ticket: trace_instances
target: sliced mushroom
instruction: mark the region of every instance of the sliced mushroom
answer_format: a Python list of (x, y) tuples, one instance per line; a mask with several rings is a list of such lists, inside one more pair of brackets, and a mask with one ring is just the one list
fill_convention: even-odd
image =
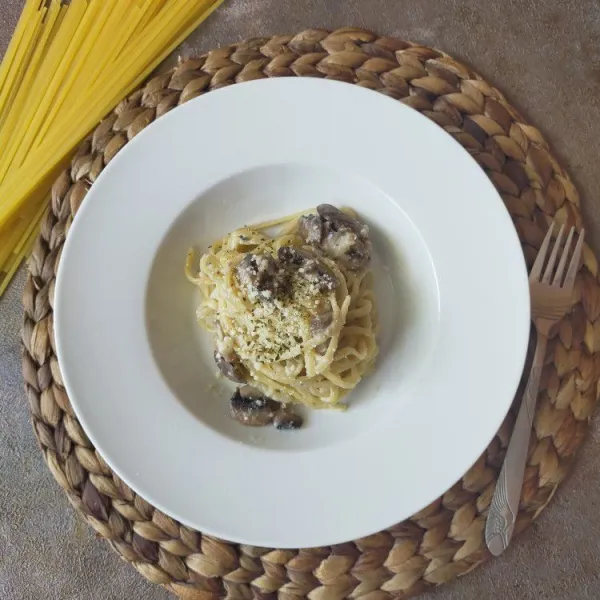
[(342, 212), (334, 206), (328, 204), (324, 204), (317, 207), (318, 212), (324, 222), (322, 235), (321, 246), (326, 255), (338, 261), (349, 270), (360, 270), (367, 265), (371, 257), (371, 246), (368, 227), (356, 219)]
[(303, 423), (302, 417), (296, 413), (290, 405), (283, 404), (276, 414), (273, 421), (274, 426), (279, 430), (292, 430), (299, 429)]
[(226, 356), (218, 351), (214, 351), (214, 360), (219, 370), (223, 376), (237, 383), (245, 383), (247, 373), (245, 368), (234, 355)]
[(370, 243), (366, 240), (361, 239), (358, 234), (345, 226), (337, 230), (329, 230), (326, 234), (322, 242), (322, 248), (326, 255), (337, 261), (345, 267), (351, 270), (359, 270), (367, 266), (371, 258)]
[(369, 231), (368, 226), (357, 219), (341, 211), (337, 208), (328, 204), (322, 204), (317, 207), (317, 211), (325, 223), (330, 223), (329, 229), (330, 228), (338, 229), (342, 227), (346, 227), (357, 233), (360, 237), (364, 239), (368, 238)]
[(333, 272), (313, 253), (308, 250), (287, 246), (278, 249), (278, 258), (283, 265), (297, 268), (299, 274), (303, 276), (309, 282), (315, 284), (321, 293), (334, 290), (338, 286), (338, 281)]
[(315, 347), (315, 351), (320, 355), (325, 355), (328, 349), (330, 344), (330, 340), (329, 340), (322, 343)]
[(336, 207), (330, 204), (323, 203), (317, 206), (317, 212), (321, 217), (326, 219), (329, 218), (336, 217), (341, 214), (345, 214)]
[(257, 389), (247, 385), (237, 389), (230, 401), (231, 414), (234, 419), (243, 425), (255, 427), (268, 425), (272, 422), (280, 406), (277, 402), (265, 396)]
[(278, 260), (284, 265), (291, 265), (299, 267), (307, 261), (314, 257), (313, 253), (307, 250), (290, 246), (283, 246), (278, 249)]
[(246, 288), (250, 298), (253, 299), (257, 298), (268, 299), (272, 298), (277, 292), (278, 283), (276, 277), (278, 270), (276, 262), (273, 257), (267, 254), (246, 254), (236, 268), (236, 273), (238, 281), (242, 287)]
[(333, 313), (330, 311), (319, 314), (315, 315), (310, 322), (310, 327), (312, 335), (316, 337), (327, 332), (333, 321)]
[(322, 236), (323, 221), (319, 215), (307, 215), (300, 218), (298, 222), (298, 233), (309, 245), (317, 245), (320, 243)]

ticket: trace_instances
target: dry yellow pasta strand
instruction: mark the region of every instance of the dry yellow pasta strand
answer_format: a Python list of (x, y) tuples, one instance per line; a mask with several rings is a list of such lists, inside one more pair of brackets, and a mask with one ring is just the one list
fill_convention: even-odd
[[(72, 4), (69, 10), (73, 10), (77, 6), (81, 10), (82, 7), (85, 7), (85, 4), (80, 1), (78, 5)], [(41, 110), (39, 108), (36, 114), (38, 117), (38, 123), (43, 117), (39, 115), (41, 114)], [(27, 147), (28, 138), (26, 139), (25, 144), (21, 144), (21, 149), (22, 147), (21, 153), (24, 151), (23, 148)], [(29, 127), (29, 138), (33, 137), (33, 127)], [(52, 97), (50, 92), (47, 92), (45, 99), (51, 98)], [(75, 19), (71, 19), (71, 24)], [(11, 153), (9, 150), (9, 160)], [(69, 17), (73, 16), (70, 12)], [(55, 78), (55, 82), (59, 78)], [(77, 2), (77, 0), (74, 1)], [(46, 101), (49, 102), (49, 100)], [(75, 15), (78, 16), (80, 15)], [(70, 28), (69, 31), (70, 33)]]
[(93, 54), (87, 59), (90, 65), (89, 76), (85, 78), (80, 78), (76, 83), (73, 93), (82, 96), (95, 85), (99, 77), (108, 69), (112, 69), (112, 63), (119, 55), (128, 42), (132, 32), (137, 30), (146, 10), (155, 0), (146, 0), (146, 6), (132, 8), (120, 0), (110, 0), (111, 8), (110, 17), (106, 24), (102, 33), (108, 38), (105, 46), (102, 41), (97, 44)]
[[(218, 0), (211, 5), (211, 0), (206, 0), (197, 4), (195, 10), (203, 9), (201, 13), (193, 12), (191, 25), (185, 22), (185, 14), (183, 10), (189, 0), (173, 0), (164, 10), (165, 14), (158, 14), (135, 42), (134, 47), (128, 50), (115, 66), (115, 71), (105, 72), (83, 100), (88, 107), (88, 111), (95, 114), (101, 106), (115, 105), (115, 98), (121, 97), (141, 82), (193, 29), (219, 6), (223, 0)], [(87, 115), (76, 114), (74, 110), (65, 119), (73, 127), (86, 129), (85, 123), (91, 120)], [(168, 27), (176, 18), (180, 18), (176, 28)], [(164, 48), (160, 54), (148, 51), (155, 48)], [(121, 82), (118, 88), (110, 85), (111, 80)], [(127, 77), (127, 73), (138, 73), (133, 79)], [(174, 39), (171, 31), (174, 29), (176, 33)], [(182, 33), (181, 26), (187, 27)]]
[[(20, 146), (14, 159), (18, 165), (22, 164), (34, 141), (58, 93), (65, 84), (65, 79), (70, 65), (68, 60), (60, 60), (57, 70), (53, 75), (50, 83), (28, 129), (23, 142)], [(89, 25), (89, 16), (86, 12), (95, 12), (93, 8), (91, 10), (86, 0), (73, 0), (65, 20), (65, 25), (70, 16), (73, 16), (73, 33), (66, 41), (65, 56), (71, 56), (79, 50)], [(94, 2), (93, 6), (97, 8), (98, 4)]]
[(12, 101), (20, 86), (36, 44), (40, 32), (43, 19), (45, 12), (45, 8), (44, 11), (38, 11), (27, 24), (24, 31), (22, 41), (14, 58), (9, 75), (9, 80), (0, 89), (0, 127), (4, 120), (7, 112), (11, 108)]
[[(0, 169), (0, 182), (4, 179), (9, 168), (13, 162), (20, 167), (24, 156), (29, 150), (37, 131), (37, 127), (41, 123), (57, 89), (60, 84), (58, 73), (61, 61), (77, 27), (82, 14), (86, 7), (85, 0), (74, 0), (66, 12), (60, 28), (49, 49), (47, 59), (38, 74), (40, 84), (37, 88), (37, 92), (43, 98), (36, 104), (39, 95), (32, 96), (32, 102), (28, 108), (32, 111), (32, 115), (28, 113), (23, 136), (15, 136), (10, 145), (5, 151)], [(0, 224), (4, 221), (1, 217)]]
[(19, 131), (19, 126), (24, 122), (25, 114), (25, 110), (30, 94), (32, 83), (38, 71), (46, 49), (51, 40), (55, 25), (60, 13), (60, 5), (54, 3), (50, 7), (43, 25), (43, 29), (39, 39), (25, 76), (22, 81), (20, 88), (11, 106), (7, 117), (4, 123), (0, 124), (0, 148), (5, 148), (12, 136), (13, 132)]
[(36, 241), (38, 234), (38, 227), (43, 215), (38, 220), (33, 222), (30, 233), (23, 243), (21, 250), (16, 254), (12, 263), (4, 273), (0, 271), (0, 297), (4, 293), (14, 275), (24, 259), (29, 255)]
[(169, 0), (153, 0), (147, 4), (150, 4), (150, 9), (143, 19), (140, 24), (140, 29), (137, 33), (138, 36), (153, 18), (163, 9), (165, 5)]
[[(0, 90), (4, 89), (7, 83), (10, 82), (10, 74), (15, 58), (21, 47), (23, 37), (38, 9), (39, 5), (39, 0), (27, 0), (18, 22), (14, 33), (5, 55), (4, 59), (0, 65)], [(0, 110), (2, 107), (2, 101), (0, 101)]]
[[(125, 29), (128, 33), (122, 37), (111, 59), (111, 63), (119, 59), (122, 53), (127, 50), (130, 46), (136, 42), (137, 37), (144, 34), (146, 30), (147, 24), (156, 10), (156, 0), (147, 0), (139, 6), (135, 12), (135, 21)], [(102, 72), (97, 75), (102, 75)]]
[(53, 179), (67, 164), (76, 145), (125, 95), (133, 90), (181, 41), (219, 6), (223, 0), (83, 0), (73, 0), (65, 4), (60, 0), (26, 0), (11, 42), (0, 66), (0, 219), (0, 294), (8, 284), (7, 273), (12, 274), (22, 259), (47, 204), (47, 194)]
[[(90, 53), (110, 13), (108, 11), (111, 7), (111, 2), (105, 0), (104, 2), (92, 2), (87, 9), (79, 26), (72, 44), (74, 46), (73, 53), (73, 59), (68, 66), (65, 78), (54, 99), (44, 122), (36, 136), (36, 146), (40, 143), (50, 125), (63, 105), (76, 80), (80, 75)], [(71, 45), (66, 54), (70, 57)]]
[[(189, 0), (173, 0), (172, 5), (166, 6), (162, 11), (166, 14), (159, 13), (144, 32), (143, 38), (139, 39), (135, 45), (119, 62), (116, 66), (116, 72), (104, 74), (95, 87), (100, 89), (100, 97), (90, 91), (85, 101), (95, 101), (91, 110), (93, 111), (104, 105), (114, 105), (115, 99), (130, 91), (143, 81), (156, 66), (208, 16), (224, 1), (218, 0), (211, 5), (209, 0), (196, 4), (197, 8), (203, 8), (200, 14), (194, 13), (191, 24), (185, 21), (186, 14), (182, 10)], [(110, 78), (122, 82), (123, 87), (117, 90), (109, 85)], [(132, 80), (127, 78), (127, 73), (138, 73)], [(153, 53), (148, 50), (163, 48), (162, 52)], [(78, 125), (86, 121), (86, 115), (79, 119)], [(177, 27), (172, 28), (168, 27), (175, 20)], [(176, 33), (174, 38), (172, 33), (174, 28)], [(148, 56), (154, 57), (149, 61)]]
[[(17, 121), (15, 131), (24, 131), (32, 117), (32, 115), (47, 84), (44, 75), (48, 68), (48, 63), (52, 58), (52, 46), (64, 19), (68, 7), (55, 2), (51, 8), (58, 8), (58, 13), (43, 46), (38, 47), (42, 59), (39, 66), (32, 72), (30, 88), (24, 90), (25, 99), (23, 105), (11, 109), (16, 113)], [(5, 149), (0, 158), (0, 172), (6, 172), (10, 165), (21, 138), (22, 135), (8, 136), (8, 145), (1, 145)], [(2, 183), (2, 177), (0, 177), (0, 183)]]
[[(88, 106), (83, 115), (79, 115), (77, 125), (73, 125), (72, 120), (67, 119), (68, 134), (61, 130), (62, 138), (58, 143), (55, 139), (47, 142), (50, 147), (57, 148), (57, 153), (62, 155), (61, 149), (73, 145), (73, 138), (81, 139), (103, 115), (111, 107), (125, 94), (143, 80), (154, 67), (183, 39), (223, 1), (219, 0), (199, 15), (195, 15), (193, 23), (182, 33), (160, 54), (132, 81), (125, 82), (126, 88), (121, 88), (116, 91), (111, 90), (110, 83), (103, 80), (111, 77), (116, 81), (122, 81), (122, 73), (133, 72), (141, 60), (147, 63), (148, 50), (161, 43), (165, 42), (164, 38), (170, 35), (170, 23), (178, 17), (181, 18), (181, 9), (186, 7), (187, 0), (175, 0), (172, 5), (166, 7), (168, 14), (163, 17), (159, 14), (146, 33), (145, 38), (127, 57), (119, 66), (119, 73), (107, 73), (97, 86), (101, 88), (100, 95), (92, 107)], [(45, 176), (48, 172), (44, 161), (43, 153), (31, 155), (28, 160), (32, 164), (33, 174)], [(14, 205), (18, 203), (11, 196), (19, 194), (12, 188), (7, 185), (8, 209), (4, 206), (0, 206), (0, 224), (6, 217), (6, 212), (14, 210)], [(24, 185), (22, 178), (20, 187), (30, 188), (34, 182), (29, 178)], [(47, 157), (46, 162), (52, 162), (52, 157)], [(199, 6), (206, 7), (208, 1)], [(93, 95), (95, 91), (90, 91), (89, 96)], [(85, 104), (90, 99), (86, 97)], [(106, 98), (109, 93), (112, 97)], [(14, 179), (18, 179), (15, 173)], [(28, 191), (23, 194), (27, 196)]]
[[(32, 176), (28, 178), (19, 177), (18, 171), (5, 181), (6, 185), (0, 186), (0, 193), (5, 194), (6, 202), (0, 205), (0, 223), (4, 222), (18, 207), (20, 203), (29, 195), (39, 179), (48, 175), (56, 159), (63, 160), (76, 142), (86, 135), (95, 124), (120, 98), (137, 85), (201, 22), (221, 4), (223, 0), (217, 0), (213, 5), (208, 7), (181, 31), (162, 52), (157, 53), (156, 58), (149, 63), (143, 52), (164, 46), (158, 45), (166, 42), (165, 38), (172, 35), (168, 25), (175, 17), (168, 14), (164, 20), (158, 18), (149, 32), (144, 44), (140, 43), (137, 52), (133, 53), (124, 61), (116, 78), (121, 81), (123, 86), (116, 91), (109, 89), (102, 92), (92, 106), (80, 116), (75, 126), (71, 125), (67, 132), (63, 132), (60, 140), (50, 139), (29, 155), (26, 163), (28, 171)], [(131, 81), (124, 81), (123, 73), (132, 72), (141, 62), (143, 70)], [(174, 4), (180, 8), (189, 0), (175, 0)], [(46, 147), (55, 149), (54, 155), (49, 157)], [(173, 10), (174, 16), (179, 16), (178, 12)], [(206, 6), (208, 1), (201, 5)]]
[(6, 263), (10, 260), (11, 255), (17, 253), (21, 248), (22, 242), (36, 222), (43, 214), (46, 207), (43, 201), (47, 198), (45, 193), (41, 192), (37, 194), (37, 204), (30, 206), (24, 211), (22, 215), (18, 215), (8, 232), (10, 241), (0, 248), (0, 271), (7, 271)]

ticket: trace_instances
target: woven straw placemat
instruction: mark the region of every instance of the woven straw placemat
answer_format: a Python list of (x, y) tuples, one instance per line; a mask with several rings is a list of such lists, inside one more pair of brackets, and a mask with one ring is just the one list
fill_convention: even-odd
[[(380, 91), (416, 109), (440, 125), (472, 154), (495, 184), (513, 218), (530, 265), (551, 220), (582, 227), (578, 195), (571, 180), (555, 159), (541, 133), (508, 104), (503, 95), (471, 70), (440, 51), (354, 28), (334, 31), (310, 30), (294, 35), (262, 38), (209, 52), (149, 81), (114, 111), (81, 146), (72, 161), (53, 186), (51, 207), (32, 255), (24, 297), (23, 370), (34, 429), (51, 472), (89, 524), (148, 579), (184, 597), (205, 600), (226, 596), (231, 600), (309, 597), (314, 600), (405, 598), (466, 573), (488, 558), (483, 536), (485, 518), (514, 420), (512, 413), (476, 464), (443, 496), (410, 519), (376, 535), (332, 547), (297, 550), (280, 550), (227, 543), (194, 531), (163, 514), (131, 490), (110, 469), (85, 435), (70, 405), (57, 362), (53, 332), (53, 296), (56, 270), (69, 225), (91, 184), (115, 154), (149, 123), (183, 102), (223, 86), (272, 76), (312, 76), (338, 79)], [(543, 374), (516, 532), (522, 531), (542, 511), (569, 470), (573, 456), (581, 444), (596, 402), (600, 365), (600, 297), (597, 261), (587, 245), (577, 284), (577, 302), (571, 314), (564, 319), (550, 343)], [(478, 226), (458, 222), (455, 227)]]

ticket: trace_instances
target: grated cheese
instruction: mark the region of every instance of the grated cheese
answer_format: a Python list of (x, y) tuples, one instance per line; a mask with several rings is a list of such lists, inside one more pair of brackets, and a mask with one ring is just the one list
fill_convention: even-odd
[(237, 353), (242, 359), (260, 363), (276, 362), (290, 359), (302, 354), (304, 344), (311, 338), (310, 323), (315, 314), (314, 309), (320, 306), (324, 295), (316, 282), (307, 280), (299, 270), (291, 275), (291, 292), (288, 298), (274, 298), (271, 290), (263, 290), (257, 293), (245, 286), (239, 286), (240, 293), (253, 304), (253, 308), (237, 331), (235, 343)]

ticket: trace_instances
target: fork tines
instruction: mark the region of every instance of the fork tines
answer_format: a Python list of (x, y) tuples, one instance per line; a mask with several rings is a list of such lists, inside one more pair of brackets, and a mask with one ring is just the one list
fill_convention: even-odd
[[(581, 229), (574, 249), (571, 254), (571, 247), (576, 231), (572, 226), (566, 240), (562, 245), (565, 228), (564, 223), (560, 228), (548, 260), (546, 260), (554, 229), (554, 223), (552, 223), (543, 241), (530, 273), (530, 281), (540, 282), (557, 287), (569, 288), (574, 285), (576, 275), (578, 271), (583, 248), (584, 234), (584, 229)], [(564, 274), (569, 254), (571, 257), (566, 275)], [(561, 253), (558, 267), (554, 268), (560, 251)]]

